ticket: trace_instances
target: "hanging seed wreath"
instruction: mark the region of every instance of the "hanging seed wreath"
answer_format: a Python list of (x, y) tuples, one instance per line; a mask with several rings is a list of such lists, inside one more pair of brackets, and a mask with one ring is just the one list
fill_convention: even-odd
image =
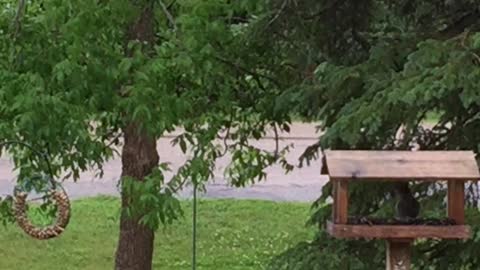
[(53, 201), (57, 207), (56, 218), (54, 224), (44, 227), (36, 226), (32, 224), (27, 215), (27, 206), (28, 188), (21, 184), (17, 185), (14, 190), (14, 198), (13, 205), (14, 215), (17, 223), (28, 235), (41, 240), (48, 239), (59, 236), (65, 229), (69, 222), (71, 210), (69, 198), (64, 189), (53, 179), (54, 175), (50, 163), (48, 151), (46, 152), (41, 152), (37, 150), (29, 144), (21, 141), (2, 141), (0, 144), (0, 151), (4, 146), (15, 145), (20, 145), (27, 148), (44, 160), (48, 170), (49, 175), (37, 175), (32, 178), (37, 180), (35, 181), (46, 181), (50, 186), (47, 192), (47, 194)]
[(17, 223), (25, 233), (37, 239), (43, 240), (53, 238), (59, 236), (65, 229), (68, 224), (70, 217), (70, 213), (71, 211), (69, 198), (64, 189), (53, 189), (48, 193), (57, 207), (56, 219), (53, 224), (45, 227), (38, 227), (32, 224), (28, 217), (26, 212), (28, 192), (16, 192), (14, 203), (14, 212)]

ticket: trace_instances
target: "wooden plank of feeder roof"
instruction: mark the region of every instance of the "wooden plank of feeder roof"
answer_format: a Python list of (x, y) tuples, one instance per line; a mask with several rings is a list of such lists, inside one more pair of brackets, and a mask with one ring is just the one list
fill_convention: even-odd
[(332, 180), (360, 179), (367, 180), (389, 180), (393, 181), (404, 180), (406, 181), (413, 180), (480, 180), (480, 173), (473, 151), (360, 151), (338, 150), (325, 151), (325, 161), (328, 168), (328, 174)]

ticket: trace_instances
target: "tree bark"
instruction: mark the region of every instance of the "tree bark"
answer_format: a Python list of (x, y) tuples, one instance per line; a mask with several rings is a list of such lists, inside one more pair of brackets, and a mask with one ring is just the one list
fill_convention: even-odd
[[(129, 218), (122, 210), (120, 222), (120, 231), (119, 240), (116, 253), (115, 266), (115, 270), (151, 270), (153, 253), (154, 231), (146, 226), (139, 224), (140, 217)], [(152, 138), (137, 128), (136, 124), (131, 124), (124, 129), (124, 135), (125, 141), (122, 153), (122, 177), (129, 176), (139, 181), (152, 172), (153, 169), (158, 165), (159, 157), (156, 148), (156, 139)], [(122, 208), (127, 207), (132, 199), (126, 194), (122, 194)]]
[[(154, 244), (154, 230), (138, 223), (142, 216), (129, 217), (122, 211), (120, 219), (120, 231), (118, 244), (116, 252), (115, 265), (115, 270), (151, 270)], [(124, 138), (124, 144), (122, 152), (122, 182), (126, 176), (130, 177), (138, 181), (142, 181), (158, 165), (159, 157), (156, 148), (156, 138), (147, 134), (142, 128), (141, 130), (139, 123), (131, 122), (123, 128)], [(128, 31), (128, 40), (136, 40), (153, 44), (154, 38), (154, 24), (152, 3), (150, 2), (143, 8), (140, 16), (132, 25)], [(122, 192), (121, 196), (122, 208), (128, 207), (132, 199), (136, 199), (130, 197)], [(131, 54), (127, 49), (126, 56)]]

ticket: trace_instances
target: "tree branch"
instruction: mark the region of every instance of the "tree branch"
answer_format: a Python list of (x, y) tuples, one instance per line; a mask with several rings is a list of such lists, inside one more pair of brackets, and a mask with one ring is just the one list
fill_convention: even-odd
[(172, 26), (174, 31), (176, 31), (177, 30), (176, 25), (175, 19), (174, 18), (171, 13), (170, 13), (168, 9), (175, 1), (172, 2), (168, 7), (164, 4), (162, 0), (158, 0), (159, 4), (161, 7), (163, 12), (166, 16), (168, 20)]
[(276, 123), (273, 123), (274, 132), (275, 136), (275, 150), (274, 155), (275, 159), (278, 159), (279, 153), (279, 136)]
[(288, 0), (284, 0), (280, 8), (273, 18), (269, 21), (265, 28), (267, 28), (275, 22), (280, 16), (286, 8), (287, 6)]
[(279, 87), (282, 85), (277, 81), (277, 80), (272, 77), (249, 70), (246, 68), (241, 66), (241, 65), (228, 61), (228, 60), (218, 56), (213, 57), (222, 63), (226, 64), (242, 72), (252, 76), (257, 82), (262, 90), (266, 90), (265, 89), (259, 78), (263, 78), (267, 79)]
[(439, 35), (446, 37), (447, 37), (447, 39), (460, 35), (462, 33), (468, 28), (473, 25), (477, 24), (480, 20), (480, 11), (476, 10), (466, 14), (459, 19), (454, 23), (448, 26), (443, 30), (439, 32)]
[(361, 36), (354, 27), (353, 27), (351, 31), (352, 33), (352, 38), (358, 43), (359, 43), (362, 48), (367, 52), (369, 52), (371, 47), (371, 46), (365, 37)]
[(308, 16), (302, 17), (306, 20), (311, 20), (317, 17), (329, 12), (330, 10), (339, 6), (339, 5), (343, 5), (346, 1), (347, 0), (336, 0), (338, 1), (333, 1), (329, 3), (329, 5), (321, 9), (317, 12)]
[(13, 22), (12, 23), (14, 31), (13, 34), (13, 39), (16, 40), (21, 28), (21, 20), (23, 17), (25, 9), (25, 0), (19, 0), (18, 5), (17, 11)]

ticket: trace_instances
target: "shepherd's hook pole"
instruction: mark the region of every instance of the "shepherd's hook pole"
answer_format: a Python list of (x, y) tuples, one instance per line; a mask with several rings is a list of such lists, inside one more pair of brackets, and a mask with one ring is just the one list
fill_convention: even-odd
[(193, 188), (193, 230), (192, 235), (193, 233), (192, 246), (192, 269), (195, 270), (196, 270), (196, 236), (197, 216), (197, 185), (198, 184), (194, 183)]

